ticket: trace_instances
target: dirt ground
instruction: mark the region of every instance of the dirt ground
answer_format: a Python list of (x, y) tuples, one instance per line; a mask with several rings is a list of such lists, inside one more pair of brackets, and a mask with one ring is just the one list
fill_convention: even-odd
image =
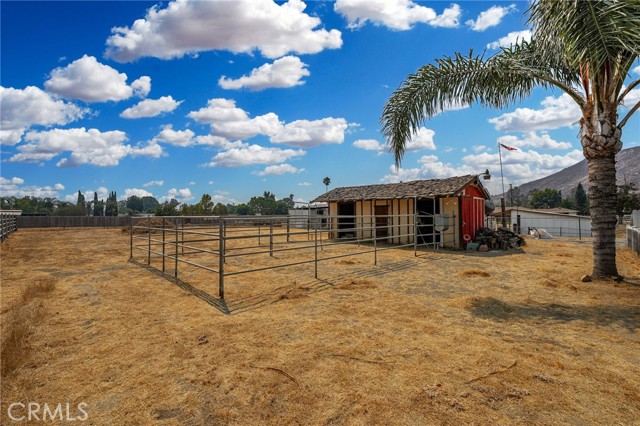
[[(143, 257), (136, 263), (129, 262), (129, 236), (115, 229), (19, 230), (2, 244), (0, 320), (4, 340), (21, 323), (32, 322), (12, 351), (4, 354), (14, 362), (2, 376), (2, 424), (12, 424), (6, 412), (10, 403), (86, 404), (88, 419), (83, 425), (245, 425), (249, 424), (360, 425), (490, 425), (640, 425), (640, 259), (627, 248), (618, 250), (618, 269), (627, 281), (581, 283), (580, 278), (591, 270), (591, 244), (569, 240), (531, 240), (521, 252), (477, 253), (447, 251), (414, 253), (409, 249), (395, 249), (378, 253), (378, 266), (373, 266), (373, 253), (322, 262), (316, 281), (311, 264), (226, 278), (226, 302), (218, 300), (216, 275), (182, 270), (177, 281), (160, 276), (157, 259), (149, 270)], [(285, 251), (275, 258), (291, 258)]]

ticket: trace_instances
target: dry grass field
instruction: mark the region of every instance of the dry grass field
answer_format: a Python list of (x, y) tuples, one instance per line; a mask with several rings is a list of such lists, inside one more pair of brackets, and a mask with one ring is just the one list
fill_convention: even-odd
[(565, 240), (529, 240), (523, 251), (494, 253), (424, 252), (416, 258), (411, 250), (396, 249), (378, 253), (378, 266), (373, 266), (373, 253), (322, 262), (318, 281), (313, 278), (313, 264), (227, 278), (226, 304), (218, 300), (216, 275), (186, 271), (174, 282), (139, 264), (129, 262), (129, 235), (114, 229), (19, 230), (2, 244), (0, 320), (2, 327), (2, 424), (12, 424), (7, 415), (7, 404), (23, 402), (87, 404), (88, 420), (81, 424), (104, 425), (326, 425), (629, 425), (640, 424), (640, 259), (627, 248), (618, 250), (618, 266), (626, 282), (581, 282), (580, 277), (591, 269), (591, 244)]

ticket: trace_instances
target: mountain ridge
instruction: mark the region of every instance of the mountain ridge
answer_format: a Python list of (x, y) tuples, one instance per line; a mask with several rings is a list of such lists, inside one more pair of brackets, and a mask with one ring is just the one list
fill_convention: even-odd
[[(586, 159), (551, 175), (517, 186), (522, 194), (526, 194), (535, 189), (539, 189), (552, 188), (561, 191), (564, 197), (571, 195), (580, 182), (588, 192), (588, 173)], [(636, 189), (640, 189), (640, 146), (623, 149), (616, 156), (616, 175), (617, 185), (630, 184), (634, 184)]]

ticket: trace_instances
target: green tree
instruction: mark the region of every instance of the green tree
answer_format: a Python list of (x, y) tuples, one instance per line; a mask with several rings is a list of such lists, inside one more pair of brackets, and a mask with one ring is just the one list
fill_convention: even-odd
[(84, 208), (86, 205), (85, 196), (82, 194), (80, 190), (78, 192), (77, 201), (76, 205)]
[(200, 201), (196, 206), (197, 214), (210, 215), (211, 215), (214, 207), (214, 204), (210, 195), (208, 194), (203, 194)]
[(555, 208), (560, 207), (562, 201), (562, 197), (561, 192), (555, 189), (549, 188), (543, 189), (535, 189), (530, 192), (530, 203), (531, 207), (535, 209), (546, 208)]
[(151, 196), (144, 196), (140, 198), (142, 205), (142, 212), (153, 212), (159, 204), (159, 203), (155, 197)]
[(114, 192), (110, 192), (105, 205), (105, 216), (117, 216), (118, 214), (118, 204), (116, 194), (115, 190)]
[(102, 200), (98, 200), (98, 196), (96, 192), (94, 192), (93, 211), (93, 216), (103, 216), (104, 212), (104, 201)]
[(153, 211), (155, 215), (160, 216), (177, 216), (178, 212), (177, 208), (180, 203), (174, 198), (169, 201), (165, 201), (163, 204), (158, 203), (158, 204)]
[(228, 213), (227, 207), (223, 204), (222, 203), (218, 203), (213, 207), (212, 212), (213, 215), (222, 216), (227, 215)]
[(135, 195), (130, 195), (126, 200), (126, 207), (132, 211), (132, 212), (136, 212), (140, 213), (144, 212), (144, 206), (141, 198)]
[(579, 215), (589, 215), (589, 208), (588, 197), (586, 192), (582, 184), (579, 182), (576, 188), (574, 198), (575, 196), (575, 205)]
[(479, 103), (486, 107), (502, 108), (528, 96), (535, 87), (556, 88), (564, 92), (577, 104), (581, 111), (579, 138), (588, 164), (589, 196), (593, 236), (593, 278), (600, 279), (611, 277), (619, 278), (616, 263), (615, 233), (616, 219), (616, 179), (615, 156), (622, 147), (622, 129), (634, 112), (640, 108), (640, 102), (628, 106), (628, 111), (619, 121), (618, 109), (632, 89), (640, 84), (640, 79), (625, 84), (631, 68), (640, 55), (640, 1), (534, 0), (528, 11), (533, 34), (530, 42), (523, 41), (492, 56), (456, 53), (453, 57), (445, 57), (423, 67), (407, 78), (386, 103), (381, 118), (383, 131), (395, 156), (396, 164), (400, 164), (407, 144), (426, 118), (433, 117), (449, 105)]
[(326, 192), (328, 192), (328, 187), (331, 183), (331, 179), (329, 177), (325, 177), (322, 181), (326, 188)]
[(617, 201), (616, 212), (618, 216), (622, 216), (626, 214), (631, 214), (633, 210), (640, 210), (640, 195), (638, 194), (634, 184), (633, 183), (629, 184), (624, 183), (626, 184), (619, 186), (617, 197)]
[(255, 212), (250, 205), (248, 205), (243, 203), (236, 206), (236, 213), (239, 215), (251, 215), (255, 214)]

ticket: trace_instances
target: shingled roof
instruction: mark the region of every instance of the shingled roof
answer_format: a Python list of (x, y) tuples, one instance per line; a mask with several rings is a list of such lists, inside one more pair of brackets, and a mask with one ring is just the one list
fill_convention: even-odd
[(470, 184), (474, 184), (480, 187), (489, 199), (489, 194), (479, 181), (477, 175), (467, 175), (442, 179), (418, 180), (398, 183), (343, 187), (336, 188), (316, 198), (311, 202), (354, 201), (360, 200), (381, 199), (430, 198), (452, 196), (456, 196), (462, 194), (464, 188)]

